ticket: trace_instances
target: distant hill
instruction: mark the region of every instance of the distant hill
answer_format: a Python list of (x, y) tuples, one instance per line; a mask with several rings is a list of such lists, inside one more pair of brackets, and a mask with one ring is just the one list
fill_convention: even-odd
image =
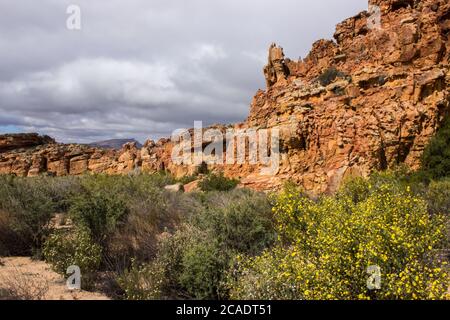
[(134, 142), (136, 143), (138, 148), (142, 148), (142, 144), (137, 141), (138, 140), (132, 139), (109, 139), (111, 140), (107, 140), (90, 143), (89, 146), (100, 148), (109, 149), (118, 149), (122, 148), (123, 145), (127, 143)]

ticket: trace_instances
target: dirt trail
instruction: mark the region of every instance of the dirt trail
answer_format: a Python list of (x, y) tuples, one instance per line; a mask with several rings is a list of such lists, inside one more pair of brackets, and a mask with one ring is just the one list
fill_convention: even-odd
[[(34, 261), (27, 257), (8, 257), (6, 258), (0, 258), (0, 290), (6, 290), (12, 286), (25, 297), (29, 296), (29, 299), (60, 300), (108, 300), (109, 298), (103, 294), (84, 291), (71, 291), (67, 289), (65, 280), (63, 277), (51, 270), (50, 266), (44, 262), (40, 261)], [(0, 291), (0, 300), (2, 295)]]

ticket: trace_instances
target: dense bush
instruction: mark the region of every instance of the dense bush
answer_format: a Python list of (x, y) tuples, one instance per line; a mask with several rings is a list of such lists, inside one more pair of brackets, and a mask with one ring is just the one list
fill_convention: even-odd
[[(167, 233), (160, 239), (155, 260), (149, 263), (131, 270), (127, 278), (132, 284), (128, 283), (123, 277), (118, 280), (124, 290), (131, 293), (127, 297), (145, 296), (150, 299), (173, 298), (181, 298), (210, 299), (225, 298), (229, 295), (222, 285), (233, 256), (240, 253), (249, 255), (258, 254), (275, 240), (275, 235), (272, 220), (271, 206), (264, 195), (246, 190), (235, 190), (228, 193), (215, 192), (204, 195), (191, 195), (203, 203), (177, 231), (172, 234)], [(155, 271), (162, 267), (165, 271), (156, 273), (161, 277), (155, 277)], [(152, 279), (147, 278), (149, 274), (154, 275)], [(145, 290), (140, 284), (146, 283)], [(160, 290), (157, 295), (154, 287)]]
[(44, 245), (43, 253), (44, 255), (45, 261), (49, 263), (55, 271), (65, 276), (67, 268), (72, 265), (76, 265), (80, 267), (82, 275), (86, 276), (98, 270), (100, 266), (102, 255), (102, 247), (94, 242), (88, 230), (81, 228), (76, 229), (76, 230), (68, 232), (61, 232), (55, 233), (48, 238)]
[(125, 270), (117, 279), (118, 284), (124, 292), (126, 299), (131, 300), (156, 300), (161, 298), (161, 295), (164, 290), (164, 285), (166, 281), (165, 276), (165, 266), (161, 264), (159, 260), (157, 260), (151, 263), (142, 265), (138, 265), (133, 261), (129, 270)]
[[(275, 249), (266, 251), (263, 255), (253, 258), (244, 258), (238, 261), (238, 277), (230, 277), (229, 284), (232, 298), (249, 299), (423, 299), (444, 298), (448, 289), (449, 277), (446, 263), (439, 260), (437, 254), (442, 247), (445, 237), (445, 224), (442, 216), (428, 214), (426, 202), (413, 194), (408, 187), (403, 188), (396, 181), (376, 186), (369, 184), (367, 189), (360, 181), (355, 185), (366, 194), (359, 199), (341, 194), (339, 197), (323, 197), (315, 202), (290, 189), (280, 194), (274, 209), (277, 220), (277, 229), (282, 239)], [(374, 265), (381, 267), (382, 284), (380, 290), (369, 290), (367, 286), (368, 275), (367, 268)]]
[[(162, 187), (174, 181), (170, 176), (161, 174), (153, 175), (118, 176), (96, 175), (79, 177), (76, 187), (78, 194), (73, 195), (68, 199), (70, 217), (74, 228), (86, 230), (93, 241), (101, 247), (101, 270), (109, 270), (120, 273), (130, 267), (132, 259), (138, 264), (150, 261), (155, 255), (157, 243), (156, 236), (166, 230), (173, 230), (183, 219), (183, 215), (188, 215), (191, 211), (190, 206), (195, 207), (197, 201), (192, 201), (183, 194), (172, 194), (164, 191)], [(51, 264), (55, 264), (60, 256), (56, 256)], [(65, 237), (58, 240), (65, 241)]]
[(443, 214), (449, 217), (450, 215), (450, 179), (443, 179), (445, 180), (431, 182), (426, 191), (425, 197), (428, 203), (428, 209), (431, 214)]
[(88, 230), (89, 230), (94, 241), (98, 243), (104, 243), (108, 236), (112, 234), (117, 228), (119, 223), (123, 223), (128, 211), (125, 202), (113, 194), (99, 193), (92, 193), (80, 196), (73, 199), (70, 211), (70, 215), (75, 224)]
[(39, 187), (41, 190), (52, 203), (55, 212), (64, 213), (68, 211), (70, 207), (70, 203), (73, 198), (83, 193), (82, 185), (82, 181), (83, 177), (73, 176), (55, 177), (45, 176), (42, 176), (31, 179), (27, 178), (27, 181), (39, 181)]
[(450, 118), (447, 118), (442, 125), (435, 136), (431, 140), (425, 149), (422, 158), (421, 172), (426, 179), (439, 179), (450, 176)]
[(203, 209), (200, 202), (194, 198), (181, 193), (175, 193), (165, 192), (161, 189), (156, 189), (152, 191), (149, 190), (127, 201), (127, 206), (129, 213), (125, 222), (110, 236), (105, 258), (108, 266), (112, 270), (120, 272), (130, 266), (131, 259), (135, 259), (135, 264), (139, 265), (145, 263), (154, 259), (158, 248), (158, 235), (164, 232), (173, 232), (179, 227), (182, 222), (187, 220), (198, 211)]
[(0, 211), (0, 256), (7, 256), (13, 254), (21, 254), (27, 252), (33, 244), (28, 243), (28, 244), (24, 242), (19, 233), (15, 232), (14, 227), (15, 221), (16, 219), (13, 214), (5, 211)]
[(199, 176), (195, 174), (193, 175), (187, 175), (182, 177), (178, 179), (177, 178), (177, 182), (182, 184), (184, 185), (190, 183), (199, 179)]
[[(127, 299), (339, 299), (395, 299), (442, 298), (447, 290), (449, 270), (443, 261), (448, 239), (447, 229), (450, 206), (450, 184), (449, 180), (431, 181), (404, 168), (376, 173), (367, 179), (357, 178), (346, 182), (336, 195), (311, 199), (291, 185), (272, 197), (245, 189), (235, 189), (238, 181), (225, 178), (222, 174), (208, 174), (200, 185), (203, 191), (188, 194), (167, 192), (163, 187), (176, 181), (168, 174), (122, 176), (38, 177), (34, 178), (0, 177), (0, 254), (31, 254), (43, 248), (44, 257), (58, 273), (64, 274), (68, 266), (75, 264), (81, 267), (83, 276), (99, 275), (113, 278), (121, 289), (113, 294), (122, 294)], [(366, 267), (378, 264), (382, 274), (381, 290), (368, 290)], [(69, 224), (60, 229), (53, 230), (51, 219), (55, 213), (70, 212)]]
[(160, 235), (158, 244), (157, 253), (154, 260), (140, 265), (134, 261), (129, 271), (126, 271), (118, 277), (118, 282), (120, 286), (125, 293), (125, 298), (130, 300), (143, 299), (149, 300), (160, 299), (167, 299), (186, 298), (187, 294), (185, 290), (181, 285), (179, 280), (183, 271), (182, 260), (184, 251), (189, 244), (194, 242), (200, 231), (187, 224), (183, 224), (174, 234), (164, 233)]
[(182, 271), (180, 275), (179, 281), (183, 288), (185, 288), (190, 297), (197, 299), (216, 299), (221, 297), (220, 287), (224, 273), (229, 268), (230, 250), (220, 245), (222, 244), (210, 234), (205, 234), (204, 239), (198, 239), (183, 250), (182, 257)]
[(199, 186), (201, 190), (206, 192), (211, 191), (229, 191), (235, 188), (239, 183), (239, 181), (235, 179), (230, 179), (225, 177), (222, 172), (217, 174), (213, 173), (208, 174), (199, 184)]
[(51, 230), (50, 221), (53, 216), (54, 208), (52, 201), (45, 192), (45, 183), (39, 179), (26, 179), (10, 176), (0, 176), (0, 250), (0, 254), (23, 255), (35, 254), (40, 250), (42, 243)]
[(210, 230), (224, 247), (239, 252), (253, 255), (259, 253), (273, 243), (276, 237), (274, 230), (273, 217), (271, 210), (271, 205), (266, 195), (258, 193), (245, 189), (231, 191), (227, 193), (211, 193), (205, 197), (204, 201), (206, 209), (195, 216), (192, 223), (202, 230)]

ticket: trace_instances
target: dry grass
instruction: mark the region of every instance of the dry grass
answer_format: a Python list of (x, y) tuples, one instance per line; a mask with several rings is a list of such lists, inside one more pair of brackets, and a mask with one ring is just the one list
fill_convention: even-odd
[(47, 281), (43, 278), (36, 275), (29, 275), (27, 276), (21, 273), (17, 270), (18, 271), (9, 275), (0, 277), (0, 300), (44, 300), (49, 289), (49, 285)]
[(100, 300), (109, 299), (103, 294), (93, 292), (74, 290), (69, 290), (66, 285), (66, 280), (60, 275), (51, 270), (50, 266), (44, 262), (33, 260), (28, 257), (5, 257), (0, 259), (0, 300)]

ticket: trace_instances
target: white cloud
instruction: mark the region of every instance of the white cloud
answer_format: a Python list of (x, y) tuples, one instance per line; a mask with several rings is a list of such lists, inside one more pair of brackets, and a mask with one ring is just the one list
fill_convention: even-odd
[(220, 60), (226, 58), (227, 56), (224, 50), (221, 46), (213, 44), (203, 43), (204, 44), (197, 45), (194, 49), (192, 53), (191, 52), (190, 57), (193, 61), (200, 62), (204, 62), (205, 60), (214, 61)]
[(82, 13), (82, 31), (72, 32), (65, 28), (67, 5), (72, 4), (71, 0), (43, 0), (38, 3), (33, 0), (1, 0), (0, 35), (0, 131), (13, 126), (26, 131), (34, 131), (55, 136), (59, 140), (81, 142), (107, 138), (128, 136), (140, 139), (169, 135), (175, 128), (192, 126), (194, 120), (201, 120), (205, 123), (232, 122), (245, 120), (253, 93), (264, 85), (262, 70), (268, 45), (275, 41), (283, 46), (287, 55), (294, 59), (300, 55), (305, 55), (314, 40), (332, 35), (335, 23), (368, 7), (364, 0), (335, 1), (281, 0), (275, 4), (270, 0), (226, 1), (194, 0), (190, 1), (162, 0), (118, 0), (100, 1), (78, 0)]

